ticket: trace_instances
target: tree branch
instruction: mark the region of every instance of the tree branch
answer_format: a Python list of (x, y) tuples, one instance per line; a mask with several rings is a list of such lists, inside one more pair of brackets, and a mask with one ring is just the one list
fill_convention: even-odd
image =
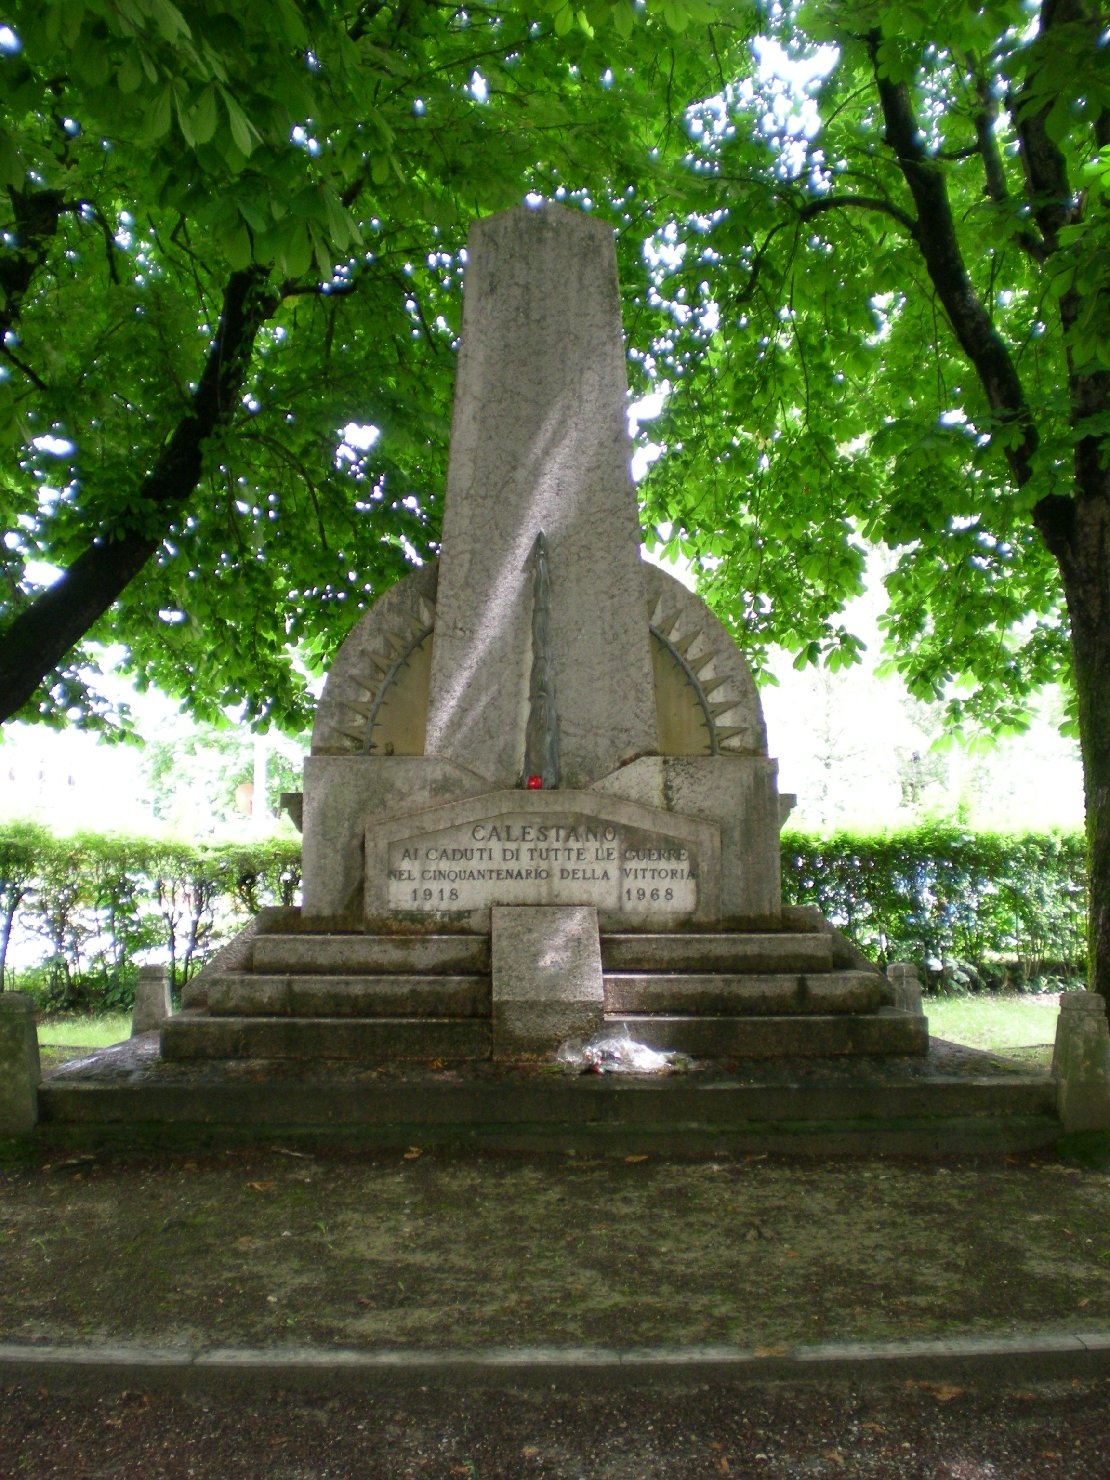
[(37, 688), (136, 576), (157, 549), (173, 516), (195, 491), (202, 475), (204, 446), (213, 433), (230, 424), (236, 412), (258, 330), (279, 301), (256, 268), (232, 274), (226, 286), (220, 323), (191, 403), (139, 488), (143, 509), (100, 533), (59, 578), (9, 623), (0, 646), (0, 720), (6, 720), (32, 698)]
[(8, 194), (11, 203), (16, 241), (15, 249), (3, 252), (0, 256), (0, 336), (6, 333), (18, 321), (23, 301), (36, 273), (45, 261), (66, 205), (62, 193), (54, 190), (27, 191), (9, 187)]
[[(1002, 157), (995, 132), (999, 114), (998, 106), (988, 81), (979, 71), (975, 72), (976, 107), (974, 119), (978, 153), (983, 163), (986, 195), (997, 205), (1009, 206), (1012, 200), (1007, 185)], [(1014, 241), (1036, 261), (1042, 264), (1046, 258), (1044, 243), (1028, 223), (1016, 224), (1013, 234)]]
[(821, 197), (807, 202), (799, 211), (799, 218), (803, 223), (829, 211), (843, 209), (858, 209), (878, 212), (887, 215), (897, 222), (914, 240), (918, 238), (919, 226), (917, 221), (907, 212), (884, 198), (852, 195)]
[[(1037, 68), (1035, 64), (1030, 69), (1020, 90), (1010, 102), (1020, 145), (1020, 154), (1035, 218), (1042, 235), (1045, 251), (1050, 254), (1057, 249), (1059, 230), (1074, 219), (1079, 208), (1072, 203), (1066, 160), (1062, 150), (1048, 135), (1046, 125), (1053, 99), (1042, 100), (1044, 91), (1038, 87)], [(1056, 44), (1053, 32), (1069, 26), (1088, 24), (1081, 0), (1046, 0), (1041, 9), (1040, 31), (1032, 47), (1035, 56)], [(1092, 28), (1092, 41), (1097, 38), (1097, 29)]]
[(1004, 453), (1019, 488), (1032, 477), (1032, 462), (1039, 438), (1016, 367), (971, 281), (958, 240), (946, 184), (941, 168), (924, 151), (907, 84), (886, 77), (879, 64), (880, 35), (874, 32), (867, 38), (889, 146), (893, 149), (917, 209), (916, 239), (932, 282), (959, 343), (974, 368), (998, 423), (1018, 429), (1016, 437), (1008, 438)]

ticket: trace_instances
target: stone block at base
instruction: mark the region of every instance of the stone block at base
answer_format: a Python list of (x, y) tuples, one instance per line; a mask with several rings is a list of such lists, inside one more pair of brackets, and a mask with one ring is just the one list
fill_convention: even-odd
[(0, 1136), (17, 1136), (30, 1134), (38, 1120), (38, 1087), (41, 1076), (39, 1051), (32, 998), (22, 993), (2, 992), (0, 996)]
[(550, 1054), (565, 1039), (589, 1037), (603, 1026), (604, 994), (597, 911), (589, 906), (540, 907), (493, 907), (491, 918), (493, 1057), (501, 1060)]

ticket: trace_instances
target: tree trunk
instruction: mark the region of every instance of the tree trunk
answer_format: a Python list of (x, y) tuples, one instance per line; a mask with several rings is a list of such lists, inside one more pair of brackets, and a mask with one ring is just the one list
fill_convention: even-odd
[(1088, 983), (1090, 990), (1103, 994), (1110, 1005), (1110, 487), (1101, 495), (1044, 501), (1036, 508), (1037, 525), (1060, 565), (1069, 615), (1083, 769), (1088, 867)]

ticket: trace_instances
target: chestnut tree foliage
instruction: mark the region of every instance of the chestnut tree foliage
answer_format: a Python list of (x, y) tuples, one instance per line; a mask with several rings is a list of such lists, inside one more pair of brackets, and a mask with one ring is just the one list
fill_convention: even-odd
[[(1071, 681), (1086, 774), (1094, 985), (1110, 991), (1110, 20), (1102, 0), (770, 0), (760, 8), (717, 0), (478, 0), (11, 0), (0, 36), (0, 499), (6, 532), (0, 606), (0, 715), (95, 715), (86, 644), (110, 644), (136, 678), (185, 696), (202, 716), (241, 703), (250, 719), (296, 727), (306, 715), (301, 665), (323, 664), (361, 608), (435, 543), (445, 462), (465, 223), (534, 191), (596, 208), (617, 227), (636, 388), (667, 387), (654, 437), (665, 449), (643, 488), (646, 523), (700, 568), (705, 592), (755, 656), (772, 640), (833, 667), (859, 656), (842, 609), (862, 583), (868, 543), (891, 549), (889, 655), (915, 695), (946, 700), (954, 725), (1020, 726), (1027, 695), (1055, 677)], [(344, 427), (374, 425), (377, 441), (341, 443)], [(35, 585), (36, 560), (64, 571), (51, 587)]]
[(862, 581), (868, 541), (895, 552), (886, 622), (891, 661), (917, 697), (947, 700), (953, 726), (1021, 727), (1026, 697), (1049, 679), (1070, 681), (1084, 764), (1090, 862), (1092, 985), (1110, 994), (1110, 11), (1096, 0), (1046, 0), (1042, 3), (803, 0), (795, 10), (772, 9), (746, 69), (691, 115), (690, 169), (703, 187), (702, 204), (658, 239), (673, 328), (654, 348), (655, 373), (671, 381), (660, 438), (668, 445), (647, 486), (648, 513), (702, 569), (705, 591), (752, 647), (775, 640), (795, 650), (799, 663), (853, 661), (859, 646), (839, 615)]
[[(631, 223), (643, 210), (635, 192), (685, 147), (682, 102), (705, 89), (705, 58), (682, 41), (686, 24), (726, 9), (715, 0), (641, 9), (631, 0), (555, 0), (465, 7), (436, 0), (12, 0), (0, 18), (0, 550), (0, 717), (110, 719), (89, 676), (103, 647), (143, 685), (156, 682), (208, 718), (235, 704), (253, 721), (303, 729), (308, 714), (303, 668), (323, 663), (364, 606), (435, 545), (448, 436), (463, 243), (471, 218), (520, 203), (529, 190), (565, 195)], [(373, 446), (365, 433), (344, 444), (344, 427), (375, 427)], [(63, 574), (44, 589), (42, 562)]]

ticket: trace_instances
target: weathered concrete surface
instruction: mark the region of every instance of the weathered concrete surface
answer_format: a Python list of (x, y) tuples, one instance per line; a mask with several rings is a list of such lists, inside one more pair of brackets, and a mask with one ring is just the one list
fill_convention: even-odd
[(303, 917), (329, 919), (353, 910), (356, 915), (361, 911), (363, 890), (363, 838), (368, 827), (379, 819), (417, 811), (440, 802), (487, 792), (490, 784), (481, 774), (446, 760), (426, 757), (318, 755), (307, 758), (304, 765), (303, 854)]
[(716, 1058), (825, 1057), (840, 1055), (920, 1055), (928, 1051), (927, 1019), (887, 1008), (870, 1015), (712, 1016), (697, 1016), (613, 1014), (609, 1020), (626, 1024), (633, 1039), (653, 1047), (678, 1050), (697, 1057)]
[(550, 572), (550, 640), (556, 663), (556, 704), (562, 785), (582, 789), (634, 756), (656, 749), (657, 732), (636, 504), (630, 468), (625, 361), (613, 234), (608, 224), (558, 206), (509, 211), (474, 224), (470, 234), (442, 545), (425, 749), (485, 774), (498, 786), (515, 786), (521, 777), (532, 648), (531, 554), (539, 532), (547, 537)]
[(431, 562), (413, 571), (382, 595), (346, 636), (332, 664), (316, 711), (311, 750), (312, 755), (423, 755), (429, 657), (423, 647), (412, 647), (434, 624), (438, 566)]
[(563, 907), (495, 907), (491, 912), (493, 1051), (495, 1059), (515, 1059), (524, 1056), (547, 1056), (564, 1039), (589, 1037), (603, 1025), (604, 999), (597, 912), (589, 906)]
[[(659, 566), (643, 562), (642, 573), (647, 593), (647, 608), (653, 635), (653, 656), (658, 657), (654, 649), (669, 648), (689, 677), (685, 685), (664, 694), (656, 692), (662, 754), (702, 753), (681, 748), (670, 748), (663, 739), (670, 726), (664, 711), (668, 702), (688, 703), (696, 687), (708, 707), (718, 753), (767, 755), (767, 740), (761, 702), (748, 662), (727, 630), (703, 600)], [(658, 684), (661, 664), (655, 663), (655, 676)]]
[(368, 1063), (410, 1060), (466, 1061), (490, 1057), (490, 1027), (486, 1019), (398, 1018), (205, 1017), (183, 1012), (164, 1022), (161, 1032), (161, 1055), (171, 1061), (222, 1059), (362, 1060)]
[[(508, 789), (458, 800), (379, 822), (366, 830), (364, 915), (369, 919), (404, 916), (442, 917), (477, 930), (487, 929), (492, 905), (591, 905), (607, 929), (631, 916), (645, 929), (679, 919), (712, 921), (718, 917), (721, 885), (719, 828), (709, 820), (679, 814), (614, 795), (569, 790), (531, 791)], [(632, 851), (675, 848), (688, 855), (681, 865), (688, 887), (672, 902), (665, 900), (666, 881), (622, 875), (622, 867), (641, 864)], [(599, 836), (582, 849), (588, 855), (572, 864), (562, 857), (553, 864), (554, 876), (544, 880), (519, 878), (520, 873), (545, 867), (542, 850), (566, 842), (556, 837), (556, 829), (575, 830), (582, 840), (590, 830)], [(456, 866), (467, 871), (500, 871), (506, 877), (451, 881), (451, 860), (430, 861), (429, 849), (466, 852), (464, 844), (493, 850), (493, 858), (463, 860)], [(581, 877), (562, 878), (563, 868), (579, 870)], [(617, 857), (602, 860), (598, 851), (615, 850)]]
[(777, 762), (764, 756), (722, 755), (698, 757), (643, 756), (598, 781), (595, 790), (715, 824), (720, 830), (721, 884), (718, 918), (777, 927), (781, 917), (780, 799), (777, 788)]
[(38, 1119), (38, 1104), (37, 1093), (41, 1072), (33, 1000), (25, 994), (12, 992), (0, 992), (0, 1136), (21, 1136), (31, 1133)]
[(891, 985), (893, 997), (892, 1005), (912, 1013), (924, 1012), (921, 983), (917, 968), (913, 963), (905, 962), (889, 963), (886, 969), (886, 976)]
[(605, 971), (606, 1010), (610, 1013), (687, 1013), (742, 1016), (794, 1014), (811, 1015), (872, 1012), (882, 1003), (881, 981), (872, 973), (852, 972), (751, 974), (654, 972), (613, 972)]
[(310, 972), (316, 974), (363, 975), (373, 973), (466, 974), (490, 971), (489, 942), (485, 936), (460, 934), (434, 935), (365, 935), (353, 934), (308, 934), (259, 935), (253, 942), (253, 968), (264, 973)]

